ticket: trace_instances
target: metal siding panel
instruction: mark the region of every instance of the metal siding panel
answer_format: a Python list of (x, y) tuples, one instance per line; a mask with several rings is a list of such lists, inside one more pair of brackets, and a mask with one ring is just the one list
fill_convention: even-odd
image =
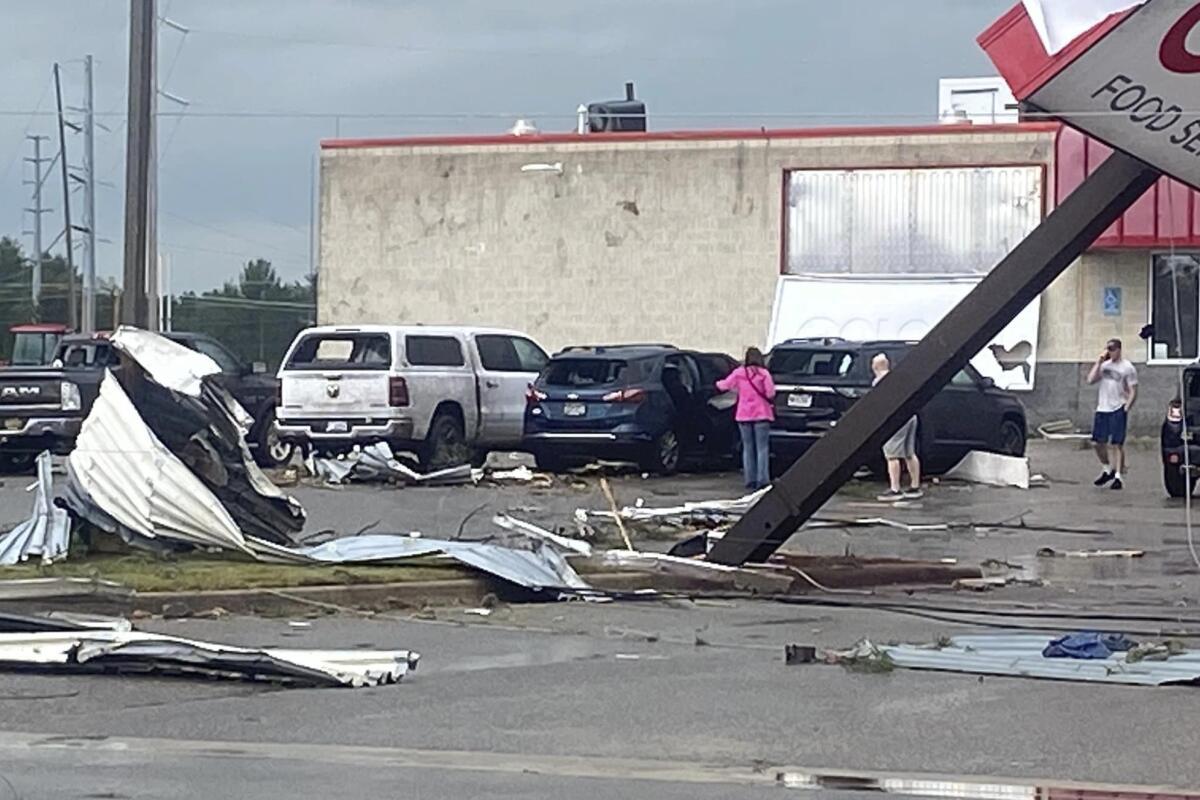
[(984, 275), (1041, 221), (1042, 168), (1036, 166), (1005, 167), (795, 171), (788, 173), (788, 274), (916, 275)]

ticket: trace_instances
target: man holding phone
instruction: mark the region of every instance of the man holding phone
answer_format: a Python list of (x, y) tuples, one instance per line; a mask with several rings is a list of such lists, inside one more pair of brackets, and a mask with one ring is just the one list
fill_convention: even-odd
[(1099, 384), (1097, 409), (1094, 419), (1092, 437), (1097, 455), (1102, 465), (1102, 473), (1093, 483), (1098, 487), (1109, 485), (1111, 489), (1122, 490), (1125, 465), (1124, 446), (1128, 423), (1128, 414), (1136, 399), (1138, 379), (1135, 367), (1122, 357), (1122, 342), (1118, 339), (1109, 339), (1104, 351), (1091, 368), (1087, 380), (1089, 384)]

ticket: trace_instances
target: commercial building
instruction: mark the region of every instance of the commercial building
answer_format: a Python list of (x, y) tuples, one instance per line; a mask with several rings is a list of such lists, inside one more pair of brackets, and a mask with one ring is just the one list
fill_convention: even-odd
[[(552, 349), (574, 344), (665, 341), (737, 353), (746, 346), (801, 333), (919, 336), (1107, 155), (1101, 146), (1053, 123), (1001, 124), (870, 128), (525, 135), (323, 141), (321, 175), (319, 319), (323, 323), (393, 322), (487, 324), (525, 329)], [(992, 372), (1002, 384), (1021, 389), (1033, 423), (1066, 417), (1087, 425), (1095, 398), (1083, 375), (1109, 336), (1121, 336), (1141, 370), (1143, 391), (1134, 419), (1136, 431), (1153, 433), (1178, 380), (1178, 363), (1196, 358), (1200, 339), (1200, 212), (1193, 191), (1166, 180), (1141, 201), (1022, 315), (1011, 336), (994, 345)], [(1157, 331), (1148, 342), (1138, 338), (1147, 322)]]

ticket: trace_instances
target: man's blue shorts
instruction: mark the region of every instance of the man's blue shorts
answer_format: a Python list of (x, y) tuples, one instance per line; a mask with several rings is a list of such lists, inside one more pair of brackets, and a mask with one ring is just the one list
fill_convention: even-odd
[(1092, 438), (1093, 442), (1104, 444), (1122, 445), (1125, 443), (1127, 427), (1127, 412), (1124, 408), (1111, 412), (1096, 412), (1093, 423)]

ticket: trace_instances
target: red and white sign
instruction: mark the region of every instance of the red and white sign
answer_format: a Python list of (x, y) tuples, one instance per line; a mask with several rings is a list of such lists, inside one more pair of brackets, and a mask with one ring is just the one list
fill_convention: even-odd
[(1123, 18), (1111, 29), (1026, 95), (1025, 100), (1113, 147), (1126, 152), (1196, 188), (1200, 188), (1200, 2), (1196, 0), (1151, 0)]
[(1058, 53), (1080, 36), (1110, 16), (1139, 5), (1143, 0), (1023, 0), (1026, 11), (1049, 55)]

